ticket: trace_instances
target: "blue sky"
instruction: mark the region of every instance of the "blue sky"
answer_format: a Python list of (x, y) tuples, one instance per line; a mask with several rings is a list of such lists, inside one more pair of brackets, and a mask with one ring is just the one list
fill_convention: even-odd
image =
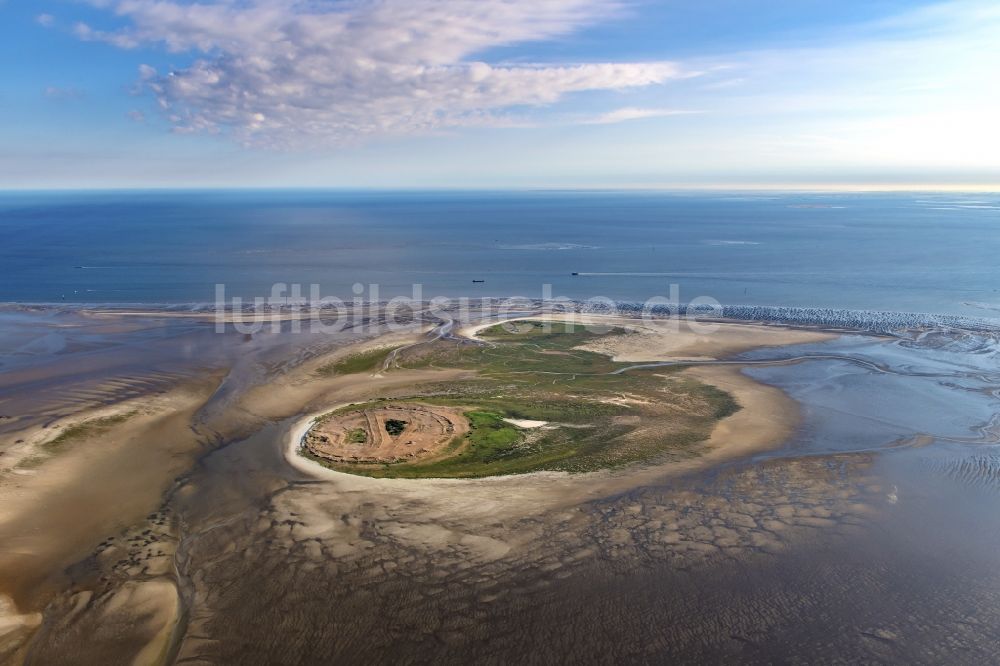
[(940, 2), (780, 0), (764, 1), (536, 0), (0, 0), (0, 188), (151, 187), (696, 187), (997, 188), (1000, 184), (1000, 4), (979, 0)]

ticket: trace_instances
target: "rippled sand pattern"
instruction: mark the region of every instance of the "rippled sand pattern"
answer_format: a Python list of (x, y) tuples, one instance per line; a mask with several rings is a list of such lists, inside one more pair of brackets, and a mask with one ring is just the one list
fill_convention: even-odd
[[(447, 507), (394, 505), (342, 497), (314, 484), (296, 484), (279, 493), (257, 513), (199, 535), (186, 555), (193, 582), (191, 622), (180, 655), (186, 662), (264, 663), (341, 658), (433, 658), (446, 649), (451, 656), (523, 658), (531, 654), (518, 640), (528, 628), (521, 613), (566, 608), (560, 595), (579, 596), (594, 584), (606, 585), (620, 576), (675, 575), (689, 571), (708, 572), (736, 564), (768, 562), (795, 543), (851, 537), (868, 522), (885, 493), (876, 483), (859, 491), (849, 477), (865, 474), (864, 470), (818, 459), (727, 470), (705, 487), (693, 482), (639, 490), (619, 497), (513, 521), (476, 521), (459, 508), (447, 515)], [(604, 608), (581, 609), (576, 622), (606, 623)], [(622, 647), (616, 640), (603, 646), (609, 658)], [(248, 629), (263, 624), (273, 629), (263, 633)]]

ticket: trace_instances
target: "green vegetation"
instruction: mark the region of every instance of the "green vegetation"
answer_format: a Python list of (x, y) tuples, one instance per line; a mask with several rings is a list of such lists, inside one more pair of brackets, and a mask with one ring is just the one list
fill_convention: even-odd
[(563, 346), (576, 346), (589, 339), (609, 334), (614, 335), (626, 335), (630, 332), (620, 327), (588, 326), (567, 322), (511, 321), (495, 325), (479, 332), (479, 337), (492, 340), (523, 342), (542, 342), (550, 345)]
[(71, 441), (102, 434), (112, 427), (128, 420), (134, 416), (136, 412), (132, 411), (126, 413), (93, 419), (69, 426), (63, 430), (58, 436), (44, 444), (44, 448), (54, 451)]
[(367, 442), (367, 435), (366, 431), (362, 428), (356, 428), (349, 431), (347, 436), (347, 440), (352, 443), (362, 444)]
[(387, 433), (391, 436), (396, 437), (403, 433), (407, 425), (407, 421), (395, 419), (387, 419), (384, 426)]
[(49, 456), (61, 452), (69, 443), (104, 434), (114, 426), (123, 423), (133, 417), (137, 412), (131, 411), (125, 413), (92, 419), (65, 427), (55, 438), (41, 444), (38, 454), (30, 456), (20, 461), (18, 466), (22, 468), (33, 468), (42, 464)]
[[(652, 460), (680, 459), (697, 455), (716, 422), (740, 409), (730, 394), (680, 374), (681, 365), (640, 368), (612, 361), (608, 356), (576, 348), (603, 334), (560, 323), (515, 322), (513, 326), (494, 326), (479, 334), (490, 345), (471, 345), (443, 339), (403, 350), (395, 361), (403, 368), (464, 368), (477, 370), (477, 379), (421, 387), (419, 393), (399, 397), (406, 400), (462, 408), (472, 430), (452, 443), (444, 457), (379, 465), (350, 464), (334, 465), (337, 469), (370, 476), (410, 478), (475, 477), (552, 470), (583, 472)], [(503, 419), (522, 419), (548, 422), (541, 428), (519, 428)], [(616, 327), (603, 335), (628, 335), (627, 331)], [(361, 408), (354, 404), (337, 413)]]
[(323, 376), (332, 376), (354, 374), (364, 372), (374, 372), (381, 369), (388, 357), (396, 348), (375, 348), (336, 360), (324, 365), (317, 369), (317, 373)]

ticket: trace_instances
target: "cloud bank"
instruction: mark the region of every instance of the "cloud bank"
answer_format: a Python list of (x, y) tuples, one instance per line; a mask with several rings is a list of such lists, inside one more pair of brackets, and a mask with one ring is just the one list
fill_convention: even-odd
[(648, 108), (626, 107), (604, 113), (592, 118), (583, 121), (583, 124), (615, 124), (635, 120), (639, 120), (697, 113), (697, 111), (665, 108)]
[(153, 93), (176, 132), (224, 133), (247, 145), (280, 148), (352, 143), (366, 137), (408, 135), (464, 127), (515, 124), (509, 116), (521, 108), (550, 105), (575, 92), (610, 91), (659, 84), (683, 75), (680, 68), (672, 62), (610, 62), (555, 64), (492, 64), (479, 59), (489, 50), (525, 42), (551, 40), (617, 15), (623, 8), (616, 0), (211, 0), (196, 3), (179, 0), (90, 0), (92, 4), (115, 14), (125, 25), (109, 32), (78, 23), (74, 31), (81, 39), (102, 41), (127, 49), (158, 44), (173, 53), (193, 54), (191, 63), (166, 73), (142, 67), (142, 86)]

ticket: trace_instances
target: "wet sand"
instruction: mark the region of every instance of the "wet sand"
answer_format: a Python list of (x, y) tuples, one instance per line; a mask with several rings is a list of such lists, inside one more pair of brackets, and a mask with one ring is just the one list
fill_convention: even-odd
[[(460, 371), (394, 370), (357, 377), (322, 376), (318, 367), (380, 341), (354, 337), (200, 335), (198, 322), (183, 321), (184, 329), (163, 348), (196, 348), (189, 375), (130, 399), (150, 412), (20, 475), (5, 467), (0, 493), (10, 493), (0, 527), (24, 542), (0, 555), (0, 655), (6, 663), (288, 663), (390, 660), (466, 662), (738, 660), (746, 662), (844, 660), (981, 663), (997, 656), (992, 638), (1000, 624), (996, 512), (981, 512), (979, 498), (996, 492), (993, 460), (968, 443), (943, 451), (940, 437), (978, 431), (997, 401), (992, 360), (945, 356), (954, 353), (877, 339), (733, 324), (714, 350), (696, 335), (668, 341), (656, 329), (607, 352), (637, 361), (727, 357), (764, 346), (769, 357), (798, 354), (786, 344), (879, 361), (893, 373), (826, 358), (741, 372), (740, 365), (691, 367), (683, 372), (731, 391), (744, 408), (718, 425), (700, 456), (679, 462), (584, 475), (546, 473), (473, 480), (386, 480), (338, 474), (295, 455), (295, 447), (311, 415), (342, 404), (403, 393), (413, 384), (466, 377)], [(60, 372), (30, 363), (7, 388), (38, 409), (4, 426), (5, 448), (20, 430), (83, 419), (110, 409), (101, 401), (68, 402), (57, 395)], [(951, 431), (930, 432), (905, 426), (916, 419), (890, 410), (891, 402), (840, 404), (842, 393), (817, 388), (878, 381), (877, 394), (921, 400), (929, 425), (947, 422), (933, 410), (947, 410)], [(59, 358), (61, 366), (106, 366), (115, 377), (122, 366), (91, 351)], [(393, 345), (420, 342), (424, 323), (391, 339)], [(30, 394), (31, 376), (49, 377)]]
[(139, 521), (161, 502), (170, 485), (193, 465), (197, 456), (211, 445), (209, 437), (190, 426), (196, 411), (216, 389), (221, 378), (210, 376), (201, 381), (158, 396), (130, 401), (121, 407), (136, 413), (124, 422), (99, 433), (68, 442), (63, 450), (29, 468), (14, 467), (0, 487), (0, 541), (5, 545), (0, 555), (0, 577), (4, 591), (20, 606), (37, 607), (38, 601), (66, 582), (60, 572), (89, 554), (103, 536), (115, 533)]

